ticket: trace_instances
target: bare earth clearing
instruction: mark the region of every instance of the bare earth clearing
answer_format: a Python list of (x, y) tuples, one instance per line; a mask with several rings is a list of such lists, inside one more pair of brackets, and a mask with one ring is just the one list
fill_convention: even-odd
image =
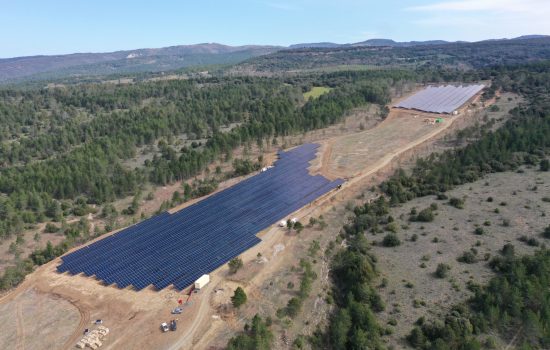
[[(302, 313), (292, 322), (276, 321), (273, 325), (276, 336), (275, 349), (287, 349), (299, 332), (309, 334), (325, 319), (330, 308), (324, 300), (329, 287), (327, 262), (323, 257), (324, 248), (335, 238), (346, 218), (345, 204), (365, 194), (365, 190), (389, 175), (402, 162), (434, 148), (450, 131), (469, 126), (482, 119), (484, 114), (479, 106), (456, 117), (447, 117), (443, 124), (429, 125), (419, 113), (392, 110), (388, 118), (378, 124), (376, 108), (357, 110), (344, 123), (299, 137), (280, 139), (280, 144), (289, 147), (299, 143), (315, 141), (323, 144), (318, 159), (312, 163), (311, 170), (329, 177), (345, 177), (349, 180), (340, 191), (329, 193), (294, 214), (305, 224), (309, 217), (323, 215), (328, 226), (322, 230), (318, 227), (306, 228), (299, 236), (276, 226), (259, 233), (262, 243), (241, 255), (246, 267), (230, 277), (226, 265), (211, 274), (212, 284), (192, 296), (190, 304), (178, 318), (178, 332), (160, 333), (159, 324), (174, 318), (169, 312), (185, 294), (168, 289), (159, 292), (151, 290), (137, 291), (103, 286), (95, 279), (56, 273), (59, 258), (37, 269), (15, 290), (0, 299), (0, 312), (4, 326), (14, 328), (15, 332), (1, 332), (0, 343), (5, 348), (33, 348), (39, 333), (52, 348), (73, 348), (85, 328), (92, 328), (91, 321), (100, 318), (111, 331), (102, 349), (202, 349), (223, 347), (234, 332), (242, 329), (245, 322), (256, 313), (274, 318), (275, 311), (285, 305), (287, 300), (297, 292), (287, 285), (291, 280), (298, 287), (300, 275), (291, 266), (298, 266), (299, 259), (306, 256), (312, 241), (317, 239), (321, 248), (311, 259), (318, 277), (310, 297), (304, 304)], [(237, 285), (243, 286), (250, 300), (241, 310), (235, 311), (230, 305), (229, 299)], [(177, 184), (155, 191), (167, 197), (181, 185)], [(275, 148), (266, 146), (269, 161), (273, 159)], [(30, 310), (28, 306), (43, 303), (48, 307)], [(55, 325), (50, 319), (59, 312), (67, 316), (57, 317)], [(361, 201), (374, 194), (366, 194)], [(41, 326), (40, 332), (32, 330)]]

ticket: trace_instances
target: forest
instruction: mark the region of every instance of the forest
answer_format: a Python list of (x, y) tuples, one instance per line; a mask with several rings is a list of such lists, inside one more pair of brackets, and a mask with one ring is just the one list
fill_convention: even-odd
[(547, 59), (550, 53), (550, 38), (533, 38), (527, 39), (486, 41), (472, 43), (455, 43), (436, 45), (427, 45), (411, 47), (381, 47), (359, 46), (332, 48), (309, 48), (278, 51), (268, 55), (252, 58), (230, 69), (237, 71), (266, 71), (278, 73), (290, 70), (299, 70), (326, 69), (342, 66), (368, 66), (376, 69), (385, 67), (417, 69), (430, 68), (458, 68), (479, 69), (484, 67), (518, 65), (528, 62), (541, 61)]

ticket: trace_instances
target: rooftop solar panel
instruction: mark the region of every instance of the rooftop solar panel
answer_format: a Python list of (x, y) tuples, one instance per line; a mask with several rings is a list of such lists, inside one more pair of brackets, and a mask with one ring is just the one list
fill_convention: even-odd
[(159, 290), (172, 285), (181, 290), (193, 283), (201, 275), (212, 271), (262, 241), (254, 235), (343, 183), (340, 179), (331, 181), (319, 175), (311, 176), (307, 169), (310, 161), (315, 157), (318, 145), (308, 144), (280, 154), (274, 167), (262, 172), (173, 214), (166, 212), (134, 225), (62, 257), (62, 262), (57, 268), (58, 272), (81, 273), (98, 278), (108, 285), (115, 283), (120, 289), (131, 285), (138, 291), (152, 284)]
[(418, 110), (436, 113), (452, 113), (458, 109), (485, 87), (482, 83), (477, 85), (457, 86), (450, 85), (442, 86), (429, 86), (395, 105), (395, 107)]

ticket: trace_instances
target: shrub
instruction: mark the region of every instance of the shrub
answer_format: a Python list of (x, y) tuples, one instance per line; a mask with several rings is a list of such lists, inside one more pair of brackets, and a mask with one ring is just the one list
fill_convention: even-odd
[(243, 289), (241, 287), (237, 287), (237, 288), (234, 293), (234, 294), (231, 298), (232, 303), (235, 308), (238, 308), (245, 303), (246, 303), (247, 299), (247, 296)]
[(475, 234), (478, 235), (483, 235), (485, 232), (483, 228), (481, 227), (477, 227), (474, 231)]
[(410, 240), (413, 242), (416, 242), (418, 238), (418, 235), (416, 234), (414, 234), (412, 235)]
[(461, 256), (457, 258), (458, 261), (464, 263), (471, 264), (476, 262), (476, 258), (475, 254), (471, 251), (465, 251)]
[(301, 302), (298, 298), (294, 297), (289, 300), (285, 309), (285, 314), (292, 318), (293, 318), (297, 316), (301, 308), (302, 303)]
[(421, 210), (416, 217), (416, 218), (417, 219), (412, 221), (427, 222), (431, 222), (434, 220), (434, 216), (433, 212), (430, 208), (426, 208), (426, 209)]
[(546, 227), (543, 233), (543, 237), (549, 239), (550, 239), (550, 225), (547, 227)]
[(241, 258), (237, 257), (232, 259), (231, 259), (228, 264), (230, 271), (231, 274), (235, 274), (243, 265), (243, 262)]
[(512, 244), (508, 243), (504, 245), (501, 251), (502, 255), (506, 257), (513, 257), (515, 254), (515, 248)]
[(391, 222), (386, 226), (386, 230), (392, 232), (392, 233), (396, 233), (397, 232), (399, 227), (397, 223), (395, 222)]
[(491, 337), (489, 337), (485, 340), (484, 345), (487, 349), (496, 349), (497, 347), (497, 343), (495, 339)]
[(439, 263), (437, 267), (435, 272), (435, 276), (438, 278), (444, 278), (448, 276), (448, 272), (449, 272), (451, 268), (448, 264), (443, 263)]
[(243, 332), (230, 339), (227, 346), (227, 350), (269, 349), (274, 337), (269, 327), (272, 321), (267, 319), (264, 323), (259, 315), (255, 315), (250, 325), (246, 324)]
[(454, 207), (459, 209), (463, 209), (464, 207), (464, 200), (456, 197), (453, 197), (449, 200), (449, 204)]
[(55, 233), (59, 231), (59, 228), (55, 225), (51, 223), (47, 223), (44, 230), (47, 233)]
[(383, 246), (388, 247), (392, 247), (399, 246), (401, 242), (400, 241), (398, 237), (395, 233), (389, 233), (384, 237), (382, 242)]
[(518, 239), (518, 240), (525, 243), (530, 246), (539, 246), (539, 244), (540, 244), (536, 238), (532, 237), (528, 237), (524, 235)]
[(541, 159), (539, 166), (540, 164), (540, 170), (543, 171), (549, 171), (550, 169), (550, 161), (547, 159), (543, 159), (542, 161)]

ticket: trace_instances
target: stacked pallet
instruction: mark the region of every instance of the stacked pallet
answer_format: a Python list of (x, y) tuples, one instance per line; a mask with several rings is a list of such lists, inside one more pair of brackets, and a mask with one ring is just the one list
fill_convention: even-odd
[(97, 329), (93, 330), (80, 340), (76, 345), (77, 348), (82, 349), (88, 347), (95, 350), (102, 346), (102, 343), (109, 332), (109, 328), (100, 325)]

